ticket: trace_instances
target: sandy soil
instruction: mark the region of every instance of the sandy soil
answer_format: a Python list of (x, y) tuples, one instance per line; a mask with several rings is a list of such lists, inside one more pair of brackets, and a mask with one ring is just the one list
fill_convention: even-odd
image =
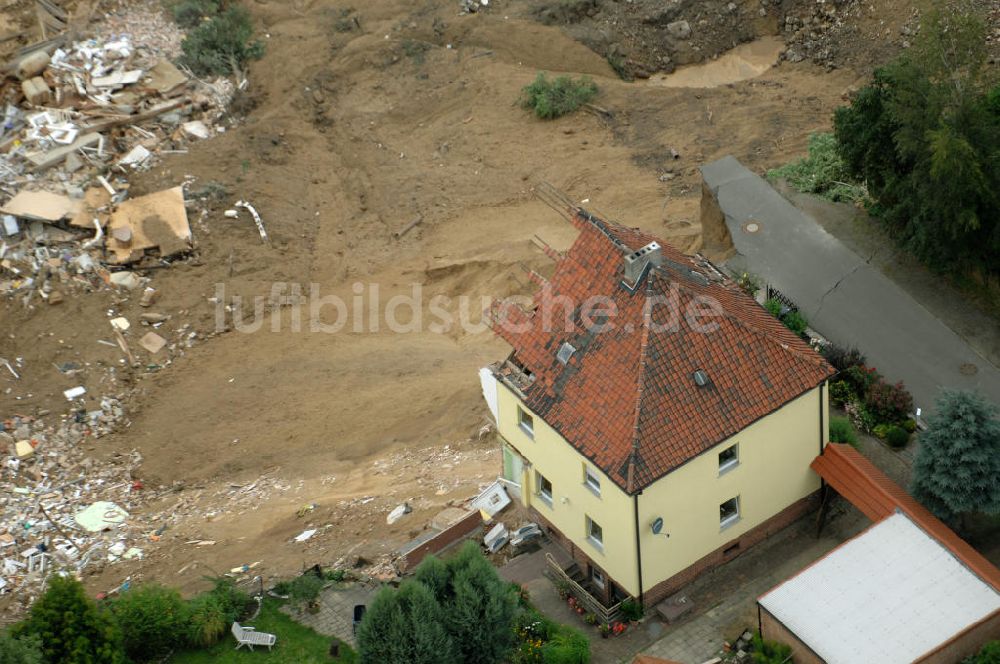
[[(487, 331), (353, 332), (353, 322), (338, 334), (291, 332), (291, 307), (271, 297), (287, 297), (293, 282), (350, 300), (358, 283), (367, 295), (377, 283), (384, 299), (421, 287), (426, 303), (432, 295), (500, 297), (533, 291), (523, 266), (545, 272), (552, 265), (531, 240), (536, 234), (558, 250), (570, 246), (573, 228), (531, 194), (532, 185), (546, 180), (600, 213), (656, 233), (688, 251), (700, 250), (698, 165), (731, 154), (760, 171), (803, 153), (809, 133), (829, 127), (830, 112), (861, 79), (848, 68), (829, 72), (806, 63), (780, 65), (744, 82), (702, 90), (621, 82), (603, 58), (555, 27), (536, 23), (523, 4), (498, 2), (489, 14), (460, 15), (452, 0), (372, 2), (353, 12), (348, 1), (256, 1), (250, 7), (267, 44), (267, 55), (250, 68), (252, 108), (236, 127), (132, 180), (134, 195), (155, 191), (193, 175), (189, 193), (214, 182), (229, 193), (193, 224), (196, 257), (154, 274), (158, 310), (172, 315), (165, 329), (192, 343), (161, 370), (134, 372), (118, 365), (118, 352), (95, 342), (108, 337), (108, 308), (137, 319), (139, 304), (96, 292), (47, 309), (24, 310), (14, 302), (0, 302), (0, 356), (24, 357), (28, 369), (19, 383), (0, 373), (0, 413), (66, 410), (61, 391), (72, 386), (50, 363), (74, 360), (86, 366), (77, 380), (95, 396), (133, 389), (128, 426), (112, 436), (85, 444), (96, 458), (139, 449), (146, 486), (163, 494), (145, 509), (171, 523), (161, 542), (150, 542), (146, 561), (109, 567), (88, 579), (93, 588), (108, 589), (130, 574), (194, 590), (206, 568), (221, 570), (257, 561), (268, 578), (354, 554), (373, 559), (416, 534), (436, 511), (477, 491), (500, 471), (495, 442), (477, 437), (486, 420), (476, 370), (509, 351)], [(601, 88), (595, 103), (611, 115), (581, 112), (556, 121), (540, 122), (517, 106), (519, 91), (540, 69), (589, 74)], [(256, 333), (216, 330), (217, 308), (232, 303), (232, 295), (270, 299), (282, 325), (273, 333), (270, 320)], [(251, 222), (222, 216), (238, 197), (256, 204), (273, 241), (263, 245)], [(385, 513), (405, 499), (418, 509), (393, 527), (385, 527)], [(291, 544), (290, 538), (307, 527), (323, 528), (308, 544)], [(423, 222), (398, 240), (393, 235), (419, 214)], [(303, 518), (295, 513), (304, 504), (319, 505)], [(114, 385), (106, 380), (108, 366), (118, 366)], [(468, 307), (478, 320), (481, 304)]]

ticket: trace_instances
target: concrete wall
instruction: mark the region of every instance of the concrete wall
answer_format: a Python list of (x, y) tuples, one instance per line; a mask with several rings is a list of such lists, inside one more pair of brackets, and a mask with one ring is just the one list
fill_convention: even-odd
[[(810, 498), (820, 487), (820, 479), (808, 466), (821, 451), (820, 413), (822, 408), (825, 435), (828, 407), (825, 389), (817, 387), (718, 446), (693, 459), (647, 488), (638, 498), (643, 591), (670, 589), (669, 579), (692, 568), (699, 572), (725, 560), (724, 549), (738, 542), (742, 550), (791, 522), (811, 507)], [(498, 395), (498, 432), (526, 460), (521, 479), (509, 478), (522, 483), (522, 501), (568, 538), (586, 559), (599, 568), (627, 592), (636, 597), (640, 591), (633, 498), (617, 487), (602, 471), (594, 467), (536, 414), (532, 413), (534, 436), (530, 436), (519, 427), (518, 407), (524, 408), (515, 392), (501, 382)], [(739, 496), (741, 519), (725, 528), (720, 526), (719, 509), (724, 501)], [(718, 453), (735, 444), (739, 450), (739, 465), (720, 474)], [(588, 516), (602, 526), (605, 544), (600, 548), (587, 540), (586, 520)], [(589, 466), (601, 479), (601, 496), (596, 496), (584, 483), (584, 468)], [(552, 482), (553, 499), (551, 505), (540, 497), (537, 472)], [(658, 516), (664, 519), (664, 534), (653, 535), (649, 527)]]

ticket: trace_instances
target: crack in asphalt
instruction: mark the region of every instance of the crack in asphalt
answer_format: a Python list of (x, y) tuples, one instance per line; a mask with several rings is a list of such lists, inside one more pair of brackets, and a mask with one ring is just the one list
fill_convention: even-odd
[(818, 306), (811, 316), (814, 318), (819, 314), (823, 307), (825, 300), (829, 294), (836, 290), (841, 284), (844, 281), (854, 274), (860, 269), (865, 266), (870, 266), (872, 261), (877, 253), (877, 249), (872, 251), (871, 255), (866, 259), (862, 259), (862, 262), (858, 263), (855, 267), (841, 277), (820, 297)]

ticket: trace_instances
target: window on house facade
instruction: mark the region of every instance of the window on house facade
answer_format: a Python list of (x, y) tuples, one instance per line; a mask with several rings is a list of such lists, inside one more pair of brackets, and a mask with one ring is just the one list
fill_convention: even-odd
[(598, 549), (603, 551), (603, 531), (600, 525), (595, 522), (588, 516), (586, 518), (586, 529), (588, 541)]
[(533, 417), (522, 408), (518, 407), (518, 422), (519, 426), (529, 437), (533, 438)]
[(591, 580), (595, 587), (601, 590), (604, 590), (606, 585), (606, 579), (603, 573), (598, 568), (591, 567)]
[(740, 520), (740, 510), (739, 497), (737, 496), (726, 501), (720, 505), (720, 528), (724, 529)]
[(585, 465), (584, 466), (584, 483), (595, 495), (600, 496), (601, 492), (600, 478), (596, 474), (595, 472)]
[(720, 452), (718, 456), (719, 464), (719, 473), (720, 475), (734, 468), (739, 465), (738, 445), (734, 444)]
[(553, 503), (552, 492), (552, 483), (540, 473), (536, 471), (536, 485), (538, 490), (538, 494), (543, 501), (551, 507)]

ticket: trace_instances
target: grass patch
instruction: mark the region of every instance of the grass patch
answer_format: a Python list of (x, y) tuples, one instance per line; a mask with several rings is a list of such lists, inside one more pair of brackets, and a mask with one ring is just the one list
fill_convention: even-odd
[(568, 76), (560, 76), (550, 80), (544, 73), (540, 72), (534, 82), (522, 89), (521, 105), (525, 108), (534, 110), (536, 116), (542, 119), (553, 119), (572, 112), (591, 100), (597, 93), (598, 89), (595, 83), (587, 76), (575, 80)]
[(766, 176), (770, 179), (784, 179), (799, 192), (815, 194), (834, 202), (859, 202), (867, 199), (867, 189), (862, 185), (851, 182), (847, 168), (837, 151), (837, 142), (833, 133), (815, 133), (810, 136), (807, 156), (799, 160), (769, 171)]
[(261, 613), (252, 624), (258, 631), (271, 633), (277, 635), (277, 641), (269, 655), (264, 648), (256, 647), (253, 653), (245, 647), (235, 651), (235, 641), (228, 631), (222, 641), (208, 649), (183, 652), (175, 655), (168, 660), (172, 664), (238, 664), (254, 662), (258, 664), (265, 659), (271, 664), (355, 664), (358, 660), (356, 653), (345, 643), (341, 644), (341, 656), (336, 659), (329, 657), (329, 651), (333, 638), (321, 635), (311, 629), (296, 622), (278, 610), (282, 603), (271, 598), (265, 598)]

